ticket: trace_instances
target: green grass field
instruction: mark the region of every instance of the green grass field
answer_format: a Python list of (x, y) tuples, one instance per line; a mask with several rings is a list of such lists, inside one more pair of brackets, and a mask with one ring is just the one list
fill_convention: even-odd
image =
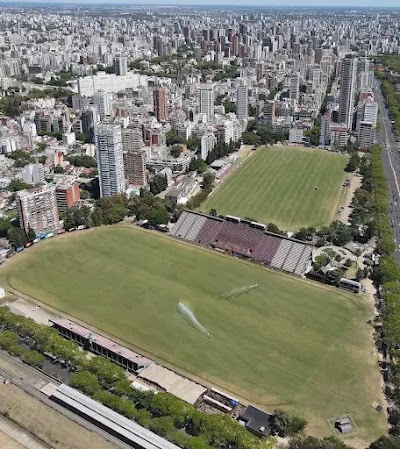
[(200, 208), (206, 212), (213, 208), (220, 214), (254, 218), (261, 222), (267, 223), (272, 222), (282, 229), (292, 231), (309, 226), (319, 227), (328, 224), (333, 219), (340, 202), (343, 191), (342, 185), (345, 175), (346, 157), (325, 151), (288, 147), (275, 147), (273, 148), (261, 148), (253, 154), (230, 176), (223, 183), (206, 201)]
[[(198, 380), (218, 385), (271, 411), (278, 407), (302, 415), (310, 422), (309, 431), (317, 435), (330, 435), (330, 430), (325, 419), (350, 412), (360, 429), (359, 436), (363, 442), (371, 440), (384, 431), (384, 417), (373, 411), (372, 402), (380, 402), (379, 375), (372, 353), (371, 327), (365, 323), (372, 312), (362, 297), (348, 294), (246, 263), (227, 256), (175, 241), (165, 236), (125, 226), (115, 226), (66, 235), (43, 242), (16, 256), (0, 273), (0, 285), (7, 283), (12, 288), (108, 333), (166, 364), (172, 366)], [(179, 300), (184, 302), (213, 336), (209, 339), (192, 327), (175, 311)], [(235, 288), (258, 283), (259, 288), (237, 298), (225, 299), (221, 295)]]

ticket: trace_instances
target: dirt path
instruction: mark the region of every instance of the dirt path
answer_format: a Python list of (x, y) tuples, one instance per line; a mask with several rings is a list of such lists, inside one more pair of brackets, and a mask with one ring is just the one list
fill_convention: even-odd
[(343, 208), (340, 212), (339, 220), (344, 223), (348, 223), (350, 214), (351, 214), (352, 210), (350, 206), (354, 195), (354, 193), (357, 189), (361, 187), (362, 183), (362, 178), (356, 175), (352, 175), (350, 181), (350, 185), (347, 189), (347, 194), (346, 192), (344, 204), (342, 204)]

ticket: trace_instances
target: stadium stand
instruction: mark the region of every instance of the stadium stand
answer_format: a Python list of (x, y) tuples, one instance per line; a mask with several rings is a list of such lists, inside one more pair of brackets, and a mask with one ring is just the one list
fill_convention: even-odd
[(293, 243), (293, 245), (282, 267), (283, 270), (290, 272), (294, 272), (301, 255), (302, 255), (303, 251), (303, 245), (302, 245), (298, 243)]
[(306, 271), (307, 265), (312, 255), (312, 249), (309, 245), (304, 245), (303, 253), (300, 257), (296, 267), (295, 268), (294, 273), (298, 275), (301, 275)]
[(175, 236), (176, 237), (181, 237), (181, 229), (184, 225), (186, 221), (189, 217), (190, 215), (188, 212), (184, 211), (181, 215), (178, 221), (174, 226), (172, 230), (171, 235)]
[(289, 240), (283, 239), (282, 239), (281, 243), (271, 263), (271, 266), (278, 269), (281, 269), (284, 264), (286, 259), (293, 244), (293, 242)]
[(198, 234), (194, 242), (206, 247), (210, 246), (213, 241), (215, 241), (216, 235), (217, 235), (222, 224), (223, 220), (218, 218), (212, 217), (207, 217), (206, 221), (201, 229)]
[(251, 255), (259, 242), (262, 234), (259, 229), (253, 228), (244, 223), (237, 223), (230, 221), (224, 221), (217, 235), (215, 241), (211, 244), (214, 246), (220, 247), (219, 242), (233, 242), (238, 249), (242, 248), (245, 255)]
[(222, 250), (235, 255), (248, 258), (254, 262), (301, 276), (306, 271), (307, 265), (312, 253), (312, 247), (306, 243), (284, 237), (265, 231), (265, 225), (244, 220), (234, 217), (223, 219), (196, 212), (184, 211), (170, 233), (171, 236), (204, 246)]
[(198, 216), (194, 214), (194, 220), (192, 225), (191, 228), (186, 235), (185, 239), (191, 242), (194, 242), (207, 219), (207, 218), (202, 216)]
[(265, 265), (270, 266), (273, 259), (278, 249), (282, 239), (280, 237), (269, 235), (264, 235), (262, 239), (261, 238), (253, 253), (253, 257), (255, 261), (261, 264)]
[(195, 215), (191, 214), (187, 214), (187, 217), (185, 221), (180, 229), (179, 233), (179, 237), (183, 239), (188, 240), (187, 236), (188, 234), (191, 230), (198, 217)]

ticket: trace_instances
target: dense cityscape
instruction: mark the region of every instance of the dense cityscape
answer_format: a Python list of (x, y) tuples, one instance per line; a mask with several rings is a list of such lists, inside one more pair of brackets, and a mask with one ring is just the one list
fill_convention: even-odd
[(400, 12), (399, 8), (248, 6), (95, 5), (85, 4), (6, 3), (0, 10), (0, 349), (0, 447), (31, 448), (250, 449), (400, 449), (400, 307)]

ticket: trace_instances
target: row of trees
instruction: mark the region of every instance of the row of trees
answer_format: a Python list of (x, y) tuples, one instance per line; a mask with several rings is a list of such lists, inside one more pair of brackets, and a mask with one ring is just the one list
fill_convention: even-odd
[(216, 160), (221, 158), (227, 156), (240, 148), (241, 144), (241, 140), (236, 141), (238, 142), (233, 142), (233, 140), (231, 140), (228, 144), (222, 141), (218, 141), (214, 147), (212, 151), (209, 152), (206, 159), (206, 163), (210, 165), (211, 164)]
[(83, 156), (79, 155), (70, 155), (65, 159), (72, 165), (78, 167), (92, 168), (96, 168), (97, 164), (96, 159), (90, 156), (84, 155)]
[(207, 198), (212, 191), (214, 187), (214, 176), (208, 171), (203, 177), (203, 182), (201, 191), (196, 195), (189, 200), (186, 207), (193, 210), (198, 208)]
[[(381, 256), (379, 265), (374, 268), (373, 276), (381, 292), (383, 308), (382, 312), (383, 324), (382, 329), (376, 328), (378, 335), (378, 347), (382, 350), (387, 350), (393, 359), (398, 358), (400, 345), (400, 268), (391, 254), (394, 250), (393, 236), (388, 218), (389, 208), (389, 199), (387, 182), (382, 163), (382, 148), (378, 145), (374, 145), (371, 149), (369, 161), (362, 160), (360, 166), (360, 172), (364, 175), (362, 187), (357, 190), (353, 201), (353, 213), (350, 218), (352, 223), (363, 223), (368, 227), (371, 234), (378, 236), (378, 250)], [(389, 421), (393, 426), (390, 431), (393, 436), (383, 436), (370, 445), (370, 449), (379, 449), (400, 448), (400, 438), (396, 435), (400, 435), (400, 415), (398, 408), (400, 401), (400, 368), (395, 364), (391, 364), (385, 374), (388, 381), (385, 389), (386, 395), (398, 406), (389, 414)]]
[(378, 79), (382, 80), (382, 92), (384, 96), (387, 105), (389, 109), (392, 120), (394, 120), (397, 132), (400, 132), (400, 109), (399, 104), (400, 100), (400, 96), (396, 90), (395, 86), (398, 86), (398, 80), (395, 78), (387, 74), (378, 74)]
[[(133, 389), (122, 368), (100, 356), (94, 356), (89, 359), (75, 342), (63, 339), (54, 329), (35, 323), (32, 319), (12, 314), (8, 308), (0, 308), (0, 323), (7, 329), (0, 334), (0, 347), (15, 355), (21, 356), (28, 364), (41, 365), (44, 360), (42, 353), (46, 353), (63, 360), (75, 371), (69, 378), (69, 384), (107, 406), (175, 443), (187, 449), (229, 448), (234, 449), (260, 449), (265, 447), (265, 440), (260, 440), (227, 415), (210, 415), (198, 411), (192, 406), (168, 393), (143, 392)], [(306, 422), (299, 418), (291, 416), (278, 410), (271, 426), (278, 435), (292, 435), (304, 429)], [(32, 348), (30, 352), (25, 353), (20, 344), (21, 340)]]
[(284, 131), (280, 130), (273, 130), (271, 127), (256, 125), (255, 121), (252, 121), (248, 124), (246, 132), (242, 133), (242, 139), (244, 144), (256, 146), (269, 144), (272, 145), (278, 142), (282, 141), (287, 140), (288, 136)]

